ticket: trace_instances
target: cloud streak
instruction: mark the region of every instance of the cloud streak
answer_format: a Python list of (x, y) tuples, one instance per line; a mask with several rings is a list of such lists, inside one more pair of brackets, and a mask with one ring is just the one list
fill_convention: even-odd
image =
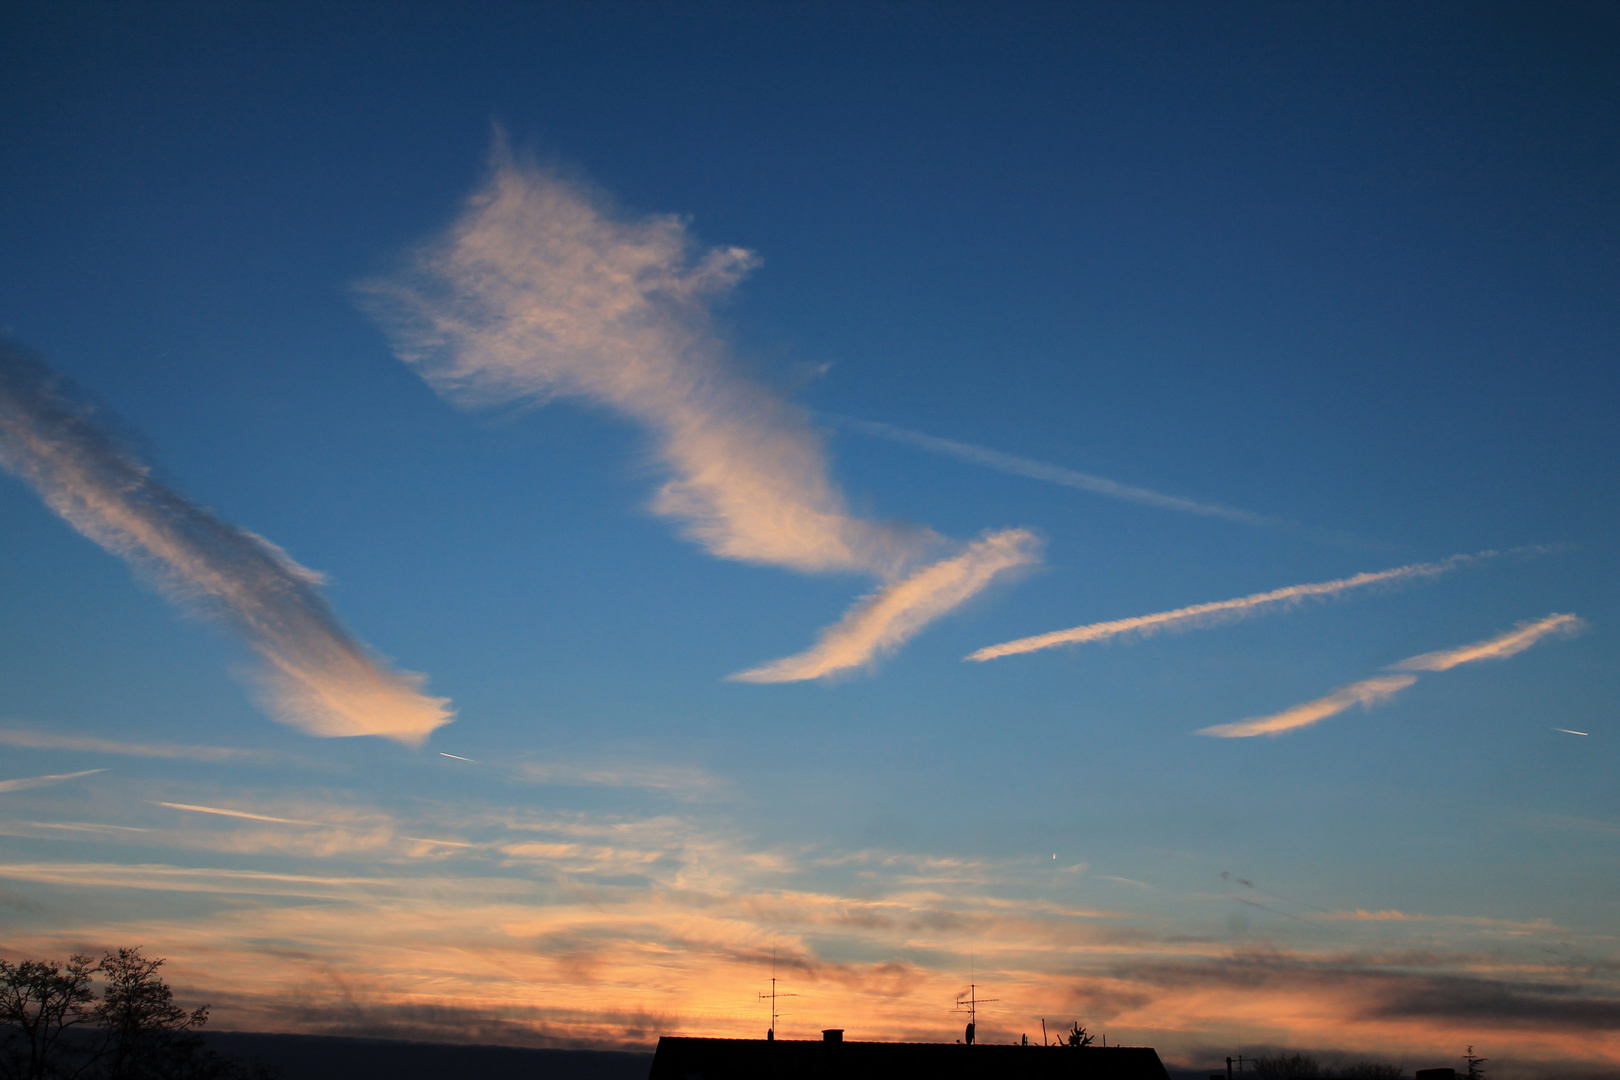
[(1275, 714), (1201, 729), (1198, 734), (1227, 738), (1239, 738), (1277, 734), (1312, 725), (1359, 705), (1365, 709), (1387, 702), (1419, 679), (1413, 672), (1445, 671), (1465, 663), (1506, 659), (1553, 635), (1567, 636), (1578, 632), (1585, 624), (1575, 615), (1553, 613), (1543, 619), (1519, 623), (1512, 631), (1463, 647), (1420, 655), (1389, 666), (1386, 670), (1396, 674), (1383, 675), (1353, 683), (1322, 698), (1300, 704)]
[(1045, 481), (1137, 504), (1256, 525), (1288, 525), (1293, 524), (1282, 519), (1129, 485), (1099, 476), (1041, 462), (985, 447), (937, 437), (884, 423), (837, 417), (837, 423), (850, 430), (904, 444), (933, 453), (1012, 474)]
[(985, 537), (957, 556), (922, 568), (905, 579), (885, 587), (856, 603), (840, 622), (824, 631), (816, 645), (803, 653), (729, 676), (734, 681), (761, 683), (789, 682), (820, 678), (854, 669), (896, 650), (929, 623), (983, 589), (997, 574), (1036, 561), (1040, 545), (1032, 534), (1022, 530), (1008, 530)]
[(93, 769), (73, 773), (49, 775), (0, 781), (0, 793), (13, 792), (55, 785), (62, 782), (96, 774), (106, 771), (105, 769)]
[[(490, 177), (445, 235), (420, 249), (404, 273), (360, 286), (365, 303), (392, 335), (398, 355), (443, 396), (466, 407), (541, 404), (557, 396), (579, 398), (611, 407), (646, 428), (667, 477), (652, 501), (652, 511), (677, 522), (683, 534), (716, 557), (807, 572), (865, 572), (900, 587), (919, 578), (916, 565), (945, 542), (929, 529), (874, 522), (853, 516), (829, 475), (822, 440), (799, 411), (738, 373), (713, 319), (713, 306), (759, 263), (747, 250), (726, 246), (698, 254), (682, 219), (667, 215), (628, 220), (611, 212), (603, 199), (534, 166), (517, 162), (498, 144)], [(914, 600), (901, 622), (937, 617), (968, 597), (950, 572), (930, 576), (947, 592)], [(893, 644), (893, 636), (871, 636), (874, 650)], [(1019, 547), (1022, 533), (1008, 532), (1002, 547)], [(945, 565), (968, 554), (947, 552)]]
[(274, 718), (317, 736), (381, 735), (414, 745), (452, 717), (447, 701), (421, 693), (422, 675), (387, 670), (343, 629), (318, 591), (320, 576), (295, 562), (275, 544), (224, 520), (153, 478), (151, 467), (112, 434), (98, 407), (37, 359), (14, 345), (0, 343), (0, 464), (35, 488), (47, 505), (83, 535), (142, 571), (170, 598), (232, 628), (263, 660), (260, 676), (265, 704)]
[(262, 761), (272, 760), (274, 756), (266, 752), (220, 747), (125, 742), (88, 736), (69, 736), (22, 729), (0, 729), (0, 744), (31, 749), (53, 749), (161, 759), (185, 759), (216, 762), (239, 760)]
[(1209, 627), (1298, 606), (1308, 599), (1324, 600), (1373, 585), (1395, 585), (1434, 577), (1499, 554), (1491, 550), (1472, 555), (1459, 555), (1435, 562), (1409, 565), (1326, 582), (1297, 585), (1229, 600), (1204, 603), (1172, 610), (1045, 633), (979, 649), (964, 659), (978, 662), (1066, 645), (1094, 642), (1124, 636), (1148, 637), (1158, 633)]
[(1520, 623), (1511, 631), (1468, 646), (1429, 653), (1408, 659), (1392, 666), (1392, 670), (1431, 672), (1445, 671), (1465, 663), (1506, 659), (1523, 651), (1545, 638), (1553, 635), (1570, 636), (1584, 628), (1584, 622), (1573, 614), (1554, 614), (1536, 621)]

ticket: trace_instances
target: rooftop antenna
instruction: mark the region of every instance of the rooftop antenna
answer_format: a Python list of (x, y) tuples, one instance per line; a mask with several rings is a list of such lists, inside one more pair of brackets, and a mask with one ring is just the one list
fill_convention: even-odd
[[(976, 1040), (976, 1009), (978, 1004), (998, 1001), (1001, 999), (979, 999), (976, 995), (976, 983), (971, 981), (968, 989), (956, 995), (954, 1011), (968, 1011), (969, 1019), (965, 1032), (965, 1042), (971, 1046)], [(970, 946), (970, 979), (977, 977), (973, 964), (973, 954)]]
[(774, 1041), (777, 1024), (781, 1014), (777, 1010), (777, 997), (799, 996), (790, 992), (778, 992), (776, 970), (776, 950), (773, 946), (772, 957), (771, 991), (769, 995), (762, 993), (758, 995), (761, 1000), (769, 999), (771, 1006), (771, 1021), (767, 1036), (767, 1041)]

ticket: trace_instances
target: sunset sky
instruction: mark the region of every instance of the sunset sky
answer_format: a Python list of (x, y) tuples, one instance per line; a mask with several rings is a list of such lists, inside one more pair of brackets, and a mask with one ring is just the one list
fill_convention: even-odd
[(44, 957), (141, 944), (219, 1028), (540, 1045), (649, 1047), (660, 1033), (763, 1037), (772, 964), (787, 991), (781, 1035), (952, 1041), (956, 993), (977, 983), (988, 1042), (1079, 1023), (1188, 1067), (1275, 1048), (1440, 1067), (1474, 1044), (1499, 1078), (1620, 1074), (1620, 501), (1620, 14), (1609, 4), (7, 4), (0, 24), (0, 957)]

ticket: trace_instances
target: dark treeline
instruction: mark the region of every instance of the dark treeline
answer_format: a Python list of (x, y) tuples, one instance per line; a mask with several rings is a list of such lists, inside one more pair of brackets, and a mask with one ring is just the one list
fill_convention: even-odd
[(1401, 1077), (1404, 1073), (1401, 1066), (1367, 1061), (1336, 1065), (1322, 1063), (1310, 1056), (1296, 1053), (1292, 1055), (1277, 1055), (1252, 1059), (1251, 1068), (1257, 1080), (1378, 1080)]
[(98, 959), (77, 954), (64, 961), (0, 961), (0, 1077), (4, 1080), (269, 1080), (278, 1074), (260, 1063), (245, 1063), (207, 1048), (200, 1033), (208, 1018), (207, 1005), (188, 1012), (174, 1002), (172, 990), (157, 973), (165, 960), (143, 956), (139, 948), (121, 948)]

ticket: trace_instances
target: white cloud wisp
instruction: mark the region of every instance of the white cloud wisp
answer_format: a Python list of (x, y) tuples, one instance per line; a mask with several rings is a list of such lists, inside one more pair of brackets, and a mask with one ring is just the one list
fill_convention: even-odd
[(1024, 530), (1007, 530), (989, 535), (971, 545), (960, 555), (926, 566), (900, 581), (882, 588), (855, 604), (840, 622), (825, 630), (817, 644), (808, 651), (729, 676), (732, 681), (770, 683), (815, 679), (856, 668), (897, 649), (930, 622), (981, 591), (998, 573), (1034, 562), (1038, 557), (1038, 543), (1033, 535)]
[(454, 717), (446, 700), (422, 694), (422, 675), (387, 670), (343, 629), (316, 588), (323, 580), (265, 539), (228, 522), (153, 478), (151, 467), (112, 436), (97, 416), (99, 409), (36, 358), (11, 345), (0, 345), (0, 464), (33, 486), (47, 505), (83, 535), (147, 573), (169, 597), (228, 625), (255, 649), (264, 662), (261, 677), (266, 707), (277, 720), (319, 736), (379, 735), (414, 745)]
[[(533, 165), (517, 162), (498, 145), (491, 176), (446, 234), (419, 250), (405, 273), (361, 286), (368, 307), (391, 333), (398, 355), (445, 397), (467, 407), (539, 403), (566, 395), (610, 406), (646, 428), (668, 476), (651, 503), (654, 513), (679, 521), (683, 533), (716, 557), (807, 572), (864, 572), (893, 583), (940, 579), (954, 601), (917, 596), (906, 618), (937, 617), (967, 598), (946, 570), (931, 578), (916, 565), (946, 543), (929, 529), (876, 523), (852, 515), (828, 473), (822, 440), (798, 410), (737, 372), (712, 317), (712, 305), (758, 263), (753, 253), (732, 246), (697, 254), (683, 221), (667, 214), (634, 220), (613, 216), (598, 197)], [(1002, 547), (1033, 553), (1012, 530)], [(872, 658), (839, 651), (856, 666)], [(879, 634), (872, 647), (902, 639)], [(967, 556), (948, 552), (941, 567)]]
[(1513, 630), (1480, 642), (1454, 649), (1434, 652), (1411, 658), (1392, 666), (1391, 670), (1433, 672), (1446, 671), (1461, 664), (1479, 661), (1505, 659), (1524, 651), (1544, 638), (1553, 635), (1569, 636), (1581, 631), (1586, 624), (1575, 615), (1554, 613), (1540, 620), (1521, 622)]
[(1397, 674), (1378, 676), (1351, 684), (1324, 697), (1297, 705), (1276, 714), (1201, 729), (1198, 734), (1227, 738), (1238, 738), (1277, 734), (1311, 725), (1359, 705), (1365, 708), (1384, 703), (1418, 680), (1417, 672), (1445, 671), (1462, 664), (1479, 661), (1507, 659), (1551, 635), (1573, 635), (1584, 627), (1584, 622), (1574, 615), (1556, 613), (1539, 620), (1521, 623), (1512, 631), (1463, 647), (1420, 655), (1389, 666), (1386, 670)]
[(1293, 586), (1224, 601), (1204, 603), (1158, 613), (1098, 623), (1036, 635), (977, 650), (964, 659), (978, 662), (1065, 645), (1100, 641), (1124, 635), (1146, 637), (1161, 632), (1207, 627), (1296, 606), (1309, 599), (1326, 599), (1357, 589), (1380, 584), (1391, 585), (1437, 576), (1462, 566), (1498, 555), (1487, 550), (1476, 555), (1459, 555), (1435, 562), (1404, 566), (1376, 572), (1364, 572), (1345, 579)]

